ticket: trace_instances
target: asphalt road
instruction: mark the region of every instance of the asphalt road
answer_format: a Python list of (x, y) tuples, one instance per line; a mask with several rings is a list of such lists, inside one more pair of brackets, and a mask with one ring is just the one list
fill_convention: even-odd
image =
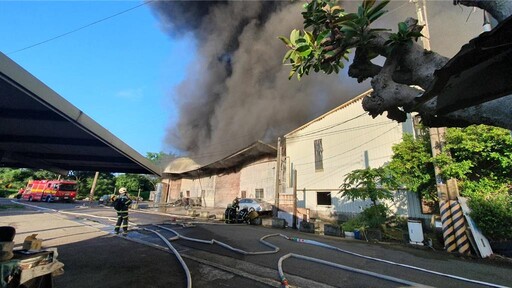
[[(19, 203), (28, 206), (0, 210), (0, 225), (11, 225), (17, 228), (16, 244), (20, 246), (25, 236), (36, 232), (45, 247), (57, 247), (59, 252), (58, 259), (65, 264), (65, 274), (55, 278), (55, 287), (187, 287), (186, 272), (174, 254), (169, 252), (165, 243), (148, 229), (161, 233), (179, 253), (190, 271), (193, 287), (279, 287), (278, 266), (281, 259), (282, 268), (292, 287), (405, 287), (406, 283), (437, 287), (506, 287), (512, 284), (511, 261), (492, 261), (488, 259), (463, 258), (440, 251), (428, 250), (401, 245), (380, 244), (302, 233), (289, 229), (275, 229), (259, 226), (235, 225), (197, 219), (185, 219), (146, 209), (130, 211), (131, 231), (125, 238), (112, 235), (115, 213), (112, 208), (78, 203)], [(226, 245), (246, 252), (273, 251), (278, 247), (278, 252), (261, 255), (246, 255), (225, 247)], [(280, 258), (291, 253), (311, 258), (306, 260), (298, 258)], [(225, 245), (200, 242), (194, 239), (208, 240), (215, 239)], [(292, 237), (315, 241), (313, 245), (303, 241), (290, 241)], [(0, 199), (0, 206), (13, 205), (9, 199)], [(176, 239), (176, 234), (163, 228), (172, 229), (183, 238)], [(260, 239), (267, 236), (264, 240), (274, 246), (265, 245)]]

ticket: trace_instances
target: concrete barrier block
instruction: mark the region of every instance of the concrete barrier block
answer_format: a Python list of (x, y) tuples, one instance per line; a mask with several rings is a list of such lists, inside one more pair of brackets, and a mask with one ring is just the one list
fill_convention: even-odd
[(315, 233), (315, 223), (305, 222), (307, 221), (301, 221), (300, 224), (299, 231), (309, 233)]
[(250, 224), (253, 225), (262, 225), (262, 218), (259, 217), (251, 220), (250, 219)]
[(324, 235), (333, 236), (342, 237), (343, 235), (342, 231), (339, 225), (325, 224), (324, 225)]
[(200, 217), (203, 218), (209, 218), (209, 212), (207, 211), (201, 211), (200, 213)]
[(195, 211), (197, 210), (189, 210), (191, 209), (187, 210), (186, 215), (189, 216), (195, 217), (199, 215), (200, 214)]
[(270, 218), (263, 218), (262, 221), (262, 226), (268, 227), (272, 227), (272, 219)]
[(285, 219), (279, 218), (272, 218), (272, 227), (275, 228), (279, 228), (284, 229), (286, 227), (286, 223)]

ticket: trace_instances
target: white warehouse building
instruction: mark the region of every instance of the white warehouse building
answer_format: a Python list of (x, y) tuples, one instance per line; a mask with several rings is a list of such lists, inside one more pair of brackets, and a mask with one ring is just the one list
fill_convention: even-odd
[[(347, 173), (357, 169), (372, 168), (378, 168), (391, 160), (393, 145), (401, 142), (404, 133), (414, 133), (411, 119), (401, 124), (384, 117), (371, 118), (363, 109), (361, 103), (362, 99), (369, 94), (370, 90), (285, 135), (284, 138), (283, 161), (286, 161), (286, 170), (283, 174), (282, 191), (289, 194), (296, 180), (297, 198), (297, 208), (308, 210), (309, 217), (328, 219), (341, 219), (360, 212), (365, 208), (370, 205), (370, 201), (353, 201), (343, 198), (339, 192), (340, 187)], [(420, 201), (414, 193), (397, 192), (394, 200), (385, 202), (395, 214), (412, 217), (430, 217), (421, 214)]]

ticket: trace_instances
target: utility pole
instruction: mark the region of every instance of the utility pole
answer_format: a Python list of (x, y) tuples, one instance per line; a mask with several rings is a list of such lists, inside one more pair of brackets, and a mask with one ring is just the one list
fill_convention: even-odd
[[(452, 178), (445, 182), (441, 175), (441, 170), (435, 165), (435, 177), (440, 209), (443, 237), (446, 251), (451, 252), (457, 250), (462, 254), (470, 254), (469, 240), (466, 235), (466, 229), (464, 219), (457, 197), (459, 196), (458, 186), (456, 180)], [(422, 0), (422, 5), (419, 4), (419, 0), (409, 0), (415, 4), (418, 20), (418, 24), (424, 26), (421, 33), (426, 37), (422, 37), (422, 42), (424, 49), (431, 50), (430, 48), (428, 23), (426, 11), (426, 1)], [(429, 128), (432, 153), (434, 157), (441, 153), (445, 142), (445, 135), (446, 131), (445, 127)]]
[(423, 25), (422, 33), (424, 37), (421, 37), (423, 46), (425, 50), (431, 50), (429, 41), (430, 37), (427, 16), (426, 4), (425, 0), (422, 0), (422, 5), (420, 5), (419, 0), (410, 0), (410, 2), (414, 3), (416, 8), (417, 16), (419, 25)]
[(293, 210), (292, 219), (293, 223), (292, 224), (292, 228), (295, 229), (297, 228), (297, 170), (293, 168), (292, 172), (294, 176), (293, 179), (293, 201), (292, 208), (293, 206), (292, 212)]
[(281, 139), (282, 138), (278, 137), (277, 150), (276, 171), (275, 195), (275, 202), (274, 217), (278, 217), (279, 207), (279, 194), (280, 186), (281, 162)]
[(98, 177), (99, 177), (99, 173), (98, 170), (95, 174), (95, 176), (93, 180), (92, 186), (90, 191), (89, 202), (92, 203), (94, 196), (95, 189)]
[[(431, 50), (429, 38), (430, 38), (429, 31), (427, 16), (426, 11), (426, 5), (425, 0), (421, 0), (422, 2), (422, 6), (419, 2), (420, 0), (410, 0), (410, 2), (414, 3), (416, 8), (417, 16), (418, 20), (418, 24), (423, 26), (422, 33), (425, 37), (421, 37), (422, 43), (425, 50)], [(440, 154), (443, 146), (445, 134), (445, 127), (439, 127), (437, 128), (429, 128), (430, 137), (432, 153), (434, 157)], [(442, 178), (440, 169), (435, 165), (435, 173), (438, 195), (440, 201), (443, 200), (443, 201), (448, 200), (448, 193), (446, 187)]]

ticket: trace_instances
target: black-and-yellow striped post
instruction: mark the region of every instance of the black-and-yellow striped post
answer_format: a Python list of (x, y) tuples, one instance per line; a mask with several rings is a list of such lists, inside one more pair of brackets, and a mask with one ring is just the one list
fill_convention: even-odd
[(466, 225), (464, 216), (460, 205), (458, 201), (450, 200), (450, 208), (455, 238), (457, 245), (458, 252), (461, 254), (471, 254), (470, 243), (468, 238), (466, 234)]
[(445, 249), (449, 252), (454, 252), (457, 248), (457, 243), (455, 237), (452, 218), (451, 215), (450, 205), (450, 201), (440, 201), (440, 210), (442, 227), (444, 243), (445, 245)]

